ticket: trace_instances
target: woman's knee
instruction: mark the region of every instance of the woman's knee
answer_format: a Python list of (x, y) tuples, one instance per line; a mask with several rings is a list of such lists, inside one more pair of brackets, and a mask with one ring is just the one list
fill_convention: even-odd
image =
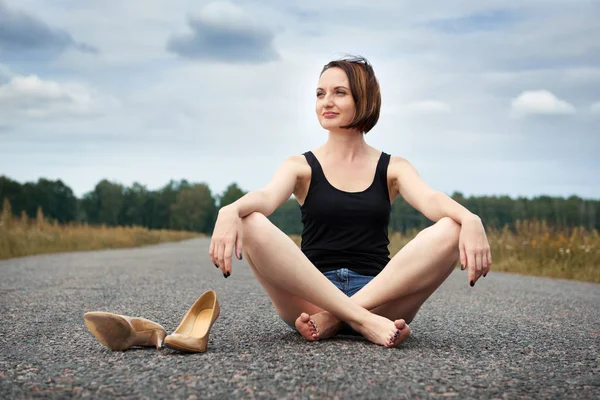
[(447, 243), (453, 247), (457, 247), (458, 245), (461, 227), (461, 225), (451, 218), (447, 217), (443, 217), (435, 224), (439, 226), (438, 235), (440, 235), (440, 239)]
[(266, 229), (268, 229), (272, 224), (268, 218), (264, 214), (257, 212), (252, 212), (252, 213), (242, 218), (243, 233), (245, 239), (254, 239), (264, 237), (264, 235), (256, 234), (259, 232), (265, 233)]
[(458, 246), (461, 225), (459, 224), (451, 218), (447, 217), (444, 217), (439, 220), (433, 225), (420, 232), (418, 236), (427, 232), (433, 236), (438, 243), (446, 243), (452, 247)]

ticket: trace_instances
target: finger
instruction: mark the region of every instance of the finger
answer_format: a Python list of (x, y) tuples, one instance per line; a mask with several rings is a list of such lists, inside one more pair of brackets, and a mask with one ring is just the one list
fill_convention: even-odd
[(225, 273), (228, 277), (231, 274), (232, 268), (231, 269), (232, 261), (233, 249), (234, 245), (233, 242), (229, 242), (225, 244), (224, 253), (224, 259)]
[(240, 234), (239, 232), (237, 237), (236, 244), (236, 250), (239, 261), (243, 259), (242, 250), (243, 252), (243, 240), (241, 232)]
[(485, 266), (482, 272), (483, 272), (483, 276), (485, 277), (490, 270), (491, 266), (491, 254), (489, 250), (487, 252), (486, 250), (485, 257), (486, 261)]
[(214, 240), (214, 239), (211, 239), (211, 241), (209, 249), (209, 255), (213, 264), (217, 266), (216, 259), (214, 256), (215, 245)]
[(222, 273), (225, 274), (224, 257), (224, 251), (225, 247), (223, 243), (219, 243), (217, 247), (216, 256), (217, 260), (217, 264)]
[(470, 286), (473, 286), (475, 282), (476, 278), (476, 266), (475, 262), (474, 253), (472, 252), (467, 252), (467, 257), (468, 277)]
[(483, 258), (481, 253), (480, 252), (476, 252), (474, 256), (475, 258), (475, 283), (480, 278), (482, 274), (483, 264)]
[(460, 259), (461, 265), (461, 270), (463, 270), (466, 268), (467, 262), (466, 253), (464, 247), (465, 246), (459, 246)]

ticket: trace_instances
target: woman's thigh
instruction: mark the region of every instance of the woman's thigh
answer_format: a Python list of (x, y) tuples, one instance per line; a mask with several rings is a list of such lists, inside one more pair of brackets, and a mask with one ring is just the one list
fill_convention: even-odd
[(247, 252), (244, 253), (244, 257), (251, 268), (256, 278), (266, 292), (276, 311), (285, 322), (293, 325), (297, 317), (303, 312), (311, 314), (317, 313), (323, 311), (320, 307), (316, 306), (302, 298), (291, 293), (273, 284), (268, 280), (262, 276), (260, 272), (255, 267), (251, 257)]

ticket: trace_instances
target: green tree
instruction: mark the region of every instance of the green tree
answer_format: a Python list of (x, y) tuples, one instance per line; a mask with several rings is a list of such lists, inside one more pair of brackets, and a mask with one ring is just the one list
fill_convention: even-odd
[(54, 181), (40, 178), (36, 184), (30, 187), (31, 192), (27, 208), (28, 214), (33, 216), (38, 207), (42, 207), (46, 216), (61, 223), (72, 221), (76, 220), (77, 212), (77, 200), (71, 189), (60, 180)]
[(172, 222), (171, 214), (173, 204), (175, 204), (178, 195), (182, 190), (191, 186), (187, 180), (182, 180), (178, 182), (171, 180), (170, 182), (158, 191), (152, 193), (147, 205), (147, 214), (148, 226), (155, 229), (166, 228), (172, 228), (171, 222)]
[(298, 203), (295, 198), (290, 198), (279, 207), (268, 217), (271, 222), (285, 233), (290, 234), (301, 234), (303, 227), (301, 219), (301, 211)]
[(22, 211), (26, 202), (26, 198), (23, 192), (23, 188), (20, 183), (9, 178), (4, 176), (0, 176), (0, 199), (8, 199), (12, 206), (12, 212), (16, 215)]
[(183, 189), (177, 195), (176, 201), (171, 207), (171, 226), (175, 229), (186, 230), (206, 233), (210, 233), (213, 228), (217, 213), (217, 209), (215, 201), (209, 188), (206, 184), (203, 183), (190, 186)]
[(236, 183), (231, 183), (226, 189), (220, 197), (219, 195), (219, 209), (234, 202), (246, 194), (243, 190), (238, 187)]
[(98, 183), (93, 191), (85, 195), (82, 204), (86, 213), (87, 219), (90, 223), (105, 224), (112, 226), (118, 225), (119, 217), (123, 203), (123, 186), (104, 179)]
[(120, 225), (149, 226), (149, 219), (147, 213), (147, 203), (150, 199), (150, 194), (146, 187), (136, 182), (130, 187), (124, 189), (122, 206), (120, 211), (118, 220)]
[(4, 228), (8, 230), (11, 228), (13, 220), (13, 213), (10, 201), (7, 196), (3, 199), (3, 203), (2, 212), (0, 216), (0, 223)]

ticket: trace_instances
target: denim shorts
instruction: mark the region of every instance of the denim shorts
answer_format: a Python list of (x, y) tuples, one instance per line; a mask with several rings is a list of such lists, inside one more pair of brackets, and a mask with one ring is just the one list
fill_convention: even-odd
[[(349, 297), (353, 296), (356, 293), (372, 280), (374, 276), (361, 275), (346, 268), (340, 268), (340, 269), (324, 272), (323, 275), (327, 278), (340, 290)], [(343, 330), (339, 333), (344, 334), (359, 334), (349, 327)], [(285, 323), (295, 330), (295, 326)]]
[(345, 268), (335, 270), (322, 273), (340, 290), (349, 297), (353, 296), (356, 293), (372, 280), (375, 276), (368, 276), (359, 274)]

